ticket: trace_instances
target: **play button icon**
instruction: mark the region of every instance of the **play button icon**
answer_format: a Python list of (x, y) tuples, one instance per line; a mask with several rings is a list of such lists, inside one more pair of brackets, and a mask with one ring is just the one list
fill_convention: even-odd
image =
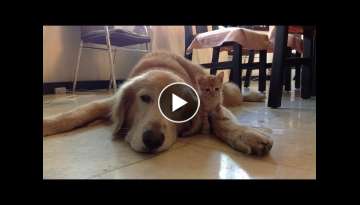
[(188, 103), (186, 102), (188, 101), (186, 101), (174, 94), (172, 94), (172, 112), (176, 111), (178, 109)]
[(175, 123), (181, 123), (186, 122), (190, 120), (195, 116), (199, 109), (200, 105), (200, 101), (199, 97), (194, 88), (189, 85), (185, 83), (180, 82), (176, 82), (168, 85), (162, 90), (160, 94), (158, 99), (158, 103), (159, 109), (162, 115), (168, 120)]

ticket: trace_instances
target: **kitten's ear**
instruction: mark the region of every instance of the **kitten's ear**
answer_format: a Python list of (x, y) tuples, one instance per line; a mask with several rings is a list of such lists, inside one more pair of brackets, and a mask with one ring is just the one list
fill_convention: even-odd
[(216, 77), (219, 79), (220, 79), (221, 82), (223, 82), (224, 74), (223, 70), (221, 73), (220, 71), (219, 75), (218, 73)]

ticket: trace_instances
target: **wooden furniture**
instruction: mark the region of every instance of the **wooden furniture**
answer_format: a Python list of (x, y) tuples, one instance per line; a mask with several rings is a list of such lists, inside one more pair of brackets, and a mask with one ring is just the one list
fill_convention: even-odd
[[(257, 33), (247, 29), (236, 28), (232, 27), (228, 34), (232, 35), (232, 39), (245, 39), (242, 44), (235, 40), (231, 41), (224, 40), (222, 44), (212, 47), (213, 49), (212, 62), (210, 63), (202, 64), (203, 67), (210, 69), (210, 74), (216, 74), (216, 71), (220, 69), (230, 69), (230, 80), (238, 85), (241, 90), (242, 84), (242, 69), (248, 69), (246, 70), (257, 68), (259, 69), (259, 91), (265, 91), (266, 85), (266, 68), (270, 67), (266, 62), (267, 46), (256, 45), (253, 49), (248, 47), (252, 47), (251, 42), (246, 42), (246, 38), (242, 38), (241, 34), (242, 35), (248, 35), (256, 39), (262, 39), (256, 42), (263, 42), (267, 43), (267, 35), (264, 39), (264, 34), (257, 34)], [(193, 33), (192, 26), (185, 26), (185, 45), (186, 51), (194, 42), (201, 46), (201, 42), (211, 41), (213, 36), (218, 37), (227, 37), (226, 35), (224, 36), (219, 35), (219, 33), (215, 32), (209, 32), (206, 26), (195, 26), (196, 33)], [(232, 60), (225, 62), (219, 62), (219, 55), (221, 50), (227, 50), (230, 55), (232, 55)], [(260, 62), (256, 63), (253, 62), (253, 57), (256, 50), (258, 50), (260, 54)], [(249, 62), (244, 64), (242, 62), (242, 57), (245, 52), (249, 54), (252, 57), (249, 57)], [(192, 53), (185, 52), (185, 57), (191, 60), (192, 58)], [(205, 36), (199, 40), (195, 38), (200, 34), (205, 34)], [(212, 31), (218, 30), (218, 26), (212, 26)], [(244, 45), (249, 46), (244, 50)], [(262, 49), (255, 49), (257, 48), (264, 48)]]
[[(302, 26), (301, 28), (297, 27), (281, 26), (276, 26), (276, 36), (275, 41), (271, 75), (270, 84), (269, 96), (268, 101), (268, 106), (273, 108), (277, 108), (281, 106), (282, 91), (282, 87), (284, 80), (284, 72), (287, 67), (291, 66), (302, 65), (301, 72), (301, 96), (303, 99), (307, 99), (311, 97), (312, 93), (315, 94), (315, 87), (316, 83), (315, 70), (316, 56), (314, 43), (316, 39), (315, 30), (315, 26)], [(304, 36), (304, 49), (302, 58), (298, 57), (288, 57), (287, 43), (289, 30), (291, 33), (297, 32), (301, 32)], [(284, 83), (288, 86), (290, 84)]]

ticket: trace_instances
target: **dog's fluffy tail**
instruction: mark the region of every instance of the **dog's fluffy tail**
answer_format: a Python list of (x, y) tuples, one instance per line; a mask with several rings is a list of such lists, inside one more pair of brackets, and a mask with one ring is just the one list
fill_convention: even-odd
[(245, 94), (243, 94), (243, 100), (247, 102), (263, 102), (265, 99), (265, 95), (261, 93), (252, 91), (249, 92)]
[(240, 90), (238, 86), (233, 83), (228, 82), (224, 84), (223, 89), (223, 105), (226, 107), (232, 107), (241, 105), (243, 101), (243, 97)]
[(113, 97), (95, 101), (81, 106), (67, 112), (44, 118), (43, 121), (43, 136), (46, 136), (68, 131), (69, 131), (77, 127), (80, 127), (85, 125), (98, 119), (110, 117), (110, 115), (114, 99)]
[(252, 91), (245, 93), (247, 94), (242, 94), (240, 89), (236, 84), (229, 82), (228, 82), (224, 84), (223, 91), (223, 105), (226, 107), (232, 107), (241, 105), (243, 101), (250, 102), (263, 102), (265, 99), (265, 95), (262, 94), (258, 92), (254, 92)]

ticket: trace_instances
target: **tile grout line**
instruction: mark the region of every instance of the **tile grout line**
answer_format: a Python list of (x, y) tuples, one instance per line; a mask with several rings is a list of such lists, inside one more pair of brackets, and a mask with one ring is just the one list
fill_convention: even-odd
[[(216, 149), (215, 147), (204, 145), (189, 143), (189, 144), (202, 148), (210, 149), (218, 151), (222, 151), (233, 156), (237, 157), (239, 157), (234, 154), (236, 153), (240, 153), (244, 155), (244, 157), (252, 157), (235, 150), (232, 150), (229, 152), (225, 150), (221, 149)], [(281, 164), (276, 164), (275, 162), (263, 161), (262, 162), (264, 163), (273, 165), (278, 166), (282, 166), (290, 168), (299, 169), (305, 171), (311, 171), (313, 170), (309, 169), (293, 166), (295, 165)], [(246, 159), (244, 160), (249, 160), (247, 159)]]
[(180, 149), (188, 145), (188, 143), (184, 143), (184, 145), (172, 149), (167, 151), (166, 153), (158, 154), (148, 158), (139, 160), (122, 166), (115, 168), (112, 169), (104, 172), (89, 176), (87, 179), (94, 179), (96, 177), (112, 172), (116, 170), (118, 170), (141, 162), (155, 158), (172, 151)]

